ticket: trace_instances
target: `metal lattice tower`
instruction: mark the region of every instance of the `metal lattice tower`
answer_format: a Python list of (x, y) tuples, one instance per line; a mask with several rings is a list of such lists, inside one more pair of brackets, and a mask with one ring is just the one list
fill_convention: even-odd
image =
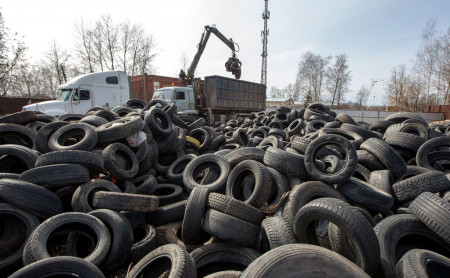
[(262, 58), (261, 79), (261, 84), (267, 85), (267, 54), (268, 56), (267, 50), (267, 46), (269, 31), (267, 28), (267, 21), (270, 17), (270, 12), (268, 9), (268, 0), (264, 0), (265, 2), (265, 8), (263, 12), (262, 17), (264, 21), (264, 30), (261, 31), (262, 40), (263, 46), (262, 55), (261, 53)]

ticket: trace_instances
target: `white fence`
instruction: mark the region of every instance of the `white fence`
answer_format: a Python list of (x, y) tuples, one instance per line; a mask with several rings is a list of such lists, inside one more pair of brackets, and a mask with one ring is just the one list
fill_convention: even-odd
[[(376, 111), (354, 110), (340, 110), (332, 109), (338, 114), (344, 112), (350, 116), (356, 121), (363, 121), (369, 123), (378, 122), (376, 121), (382, 120), (386, 117), (391, 114), (395, 113), (397, 112)], [(414, 113), (418, 115), (419, 115), (427, 121), (430, 122), (443, 120), (445, 116), (444, 115), (443, 113)]]

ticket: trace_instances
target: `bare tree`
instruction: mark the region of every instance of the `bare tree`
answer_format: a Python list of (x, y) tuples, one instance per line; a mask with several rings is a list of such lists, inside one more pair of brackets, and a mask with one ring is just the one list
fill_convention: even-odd
[(87, 71), (91, 73), (95, 71), (94, 44), (93, 32), (90, 27), (85, 25), (83, 18), (80, 18), (79, 22), (75, 22), (75, 51), (76, 55), (81, 63), (81, 64)]
[(115, 65), (115, 61), (118, 50), (118, 34), (119, 30), (118, 25), (115, 24), (109, 14), (105, 15), (102, 15), (100, 20), (98, 22), (102, 25), (102, 29), (103, 33), (102, 35), (104, 50), (104, 55), (103, 55), (105, 62), (106, 67), (110, 70), (114, 70), (116, 69)]
[(321, 101), (322, 86), (323, 86), (325, 77), (326, 67), (331, 57), (323, 57), (320, 55), (308, 51), (302, 55), (298, 67), (297, 75), (296, 80), (296, 85), (300, 93), (304, 99), (311, 99), (311, 101)]
[(0, 96), (6, 96), (10, 92), (12, 87), (17, 86), (18, 78), (18, 72), (20, 69), (21, 65), (24, 61), (24, 57), (26, 49), (25, 45), (18, 38), (17, 32), (11, 35), (7, 27), (5, 26), (3, 18), (0, 12), (0, 91)]
[(349, 66), (347, 62), (347, 56), (344, 54), (340, 54), (335, 56), (335, 63), (327, 68), (326, 77), (326, 87), (331, 96), (331, 105), (333, 106), (336, 101), (337, 103), (337, 108), (340, 109), (340, 103), (345, 100), (345, 94), (349, 91), (349, 87), (351, 80)]
[(356, 101), (357, 109), (360, 110), (365, 107), (366, 104), (369, 96), (370, 92), (369, 88), (365, 85), (363, 85), (358, 91), (358, 92), (356, 96)]
[(420, 49), (417, 54), (415, 67), (418, 73), (422, 75), (424, 80), (426, 84), (426, 104), (428, 104), (428, 100), (432, 87), (432, 80), (434, 71), (436, 64), (436, 25), (434, 21), (429, 21), (426, 26), (422, 33), (422, 45)]
[(55, 40), (54, 40), (50, 48), (45, 54), (45, 59), (42, 61), (46, 68), (47, 69), (43, 71), (48, 75), (52, 75), (51, 79), (53, 83), (52, 86), (47, 87), (51, 90), (49, 92), (52, 96), (56, 96), (56, 91), (58, 86), (66, 82), (68, 78), (67, 70), (69, 66), (69, 62), (70, 56), (68, 51), (61, 49), (58, 45)]

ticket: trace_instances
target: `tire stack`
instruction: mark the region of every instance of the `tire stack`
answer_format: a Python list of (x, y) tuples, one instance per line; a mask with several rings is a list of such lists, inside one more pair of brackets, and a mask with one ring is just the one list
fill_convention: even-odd
[(0, 258), (1, 276), (20, 277), (51, 277), (67, 274), (84, 277), (264, 277), (446, 277), (450, 271), (450, 175), (450, 134), (447, 126), (431, 126), (418, 115), (410, 113), (396, 113), (377, 123), (356, 122), (344, 112), (338, 115), (319, 102), (299, 111), (283, 107), (208, 126), (203, 118), (196, 119), (178, 114), (176, 106), (156, 99), (148, 103), (131, 98), (123, 106), (111, 108), (95, 107), (85, 115), (71, 114), (55, 117), (28, 111), (0, 117)]

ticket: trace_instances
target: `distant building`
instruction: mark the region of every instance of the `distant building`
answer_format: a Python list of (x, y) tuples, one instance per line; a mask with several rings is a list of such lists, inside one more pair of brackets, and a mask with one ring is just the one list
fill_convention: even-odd
[(290, 108), (294, 108), (294, 101), (291, 99), (293, 98), (266, 98), (266, 107), (269, 108), (277, 108), (278, 106), (282, 106)]

